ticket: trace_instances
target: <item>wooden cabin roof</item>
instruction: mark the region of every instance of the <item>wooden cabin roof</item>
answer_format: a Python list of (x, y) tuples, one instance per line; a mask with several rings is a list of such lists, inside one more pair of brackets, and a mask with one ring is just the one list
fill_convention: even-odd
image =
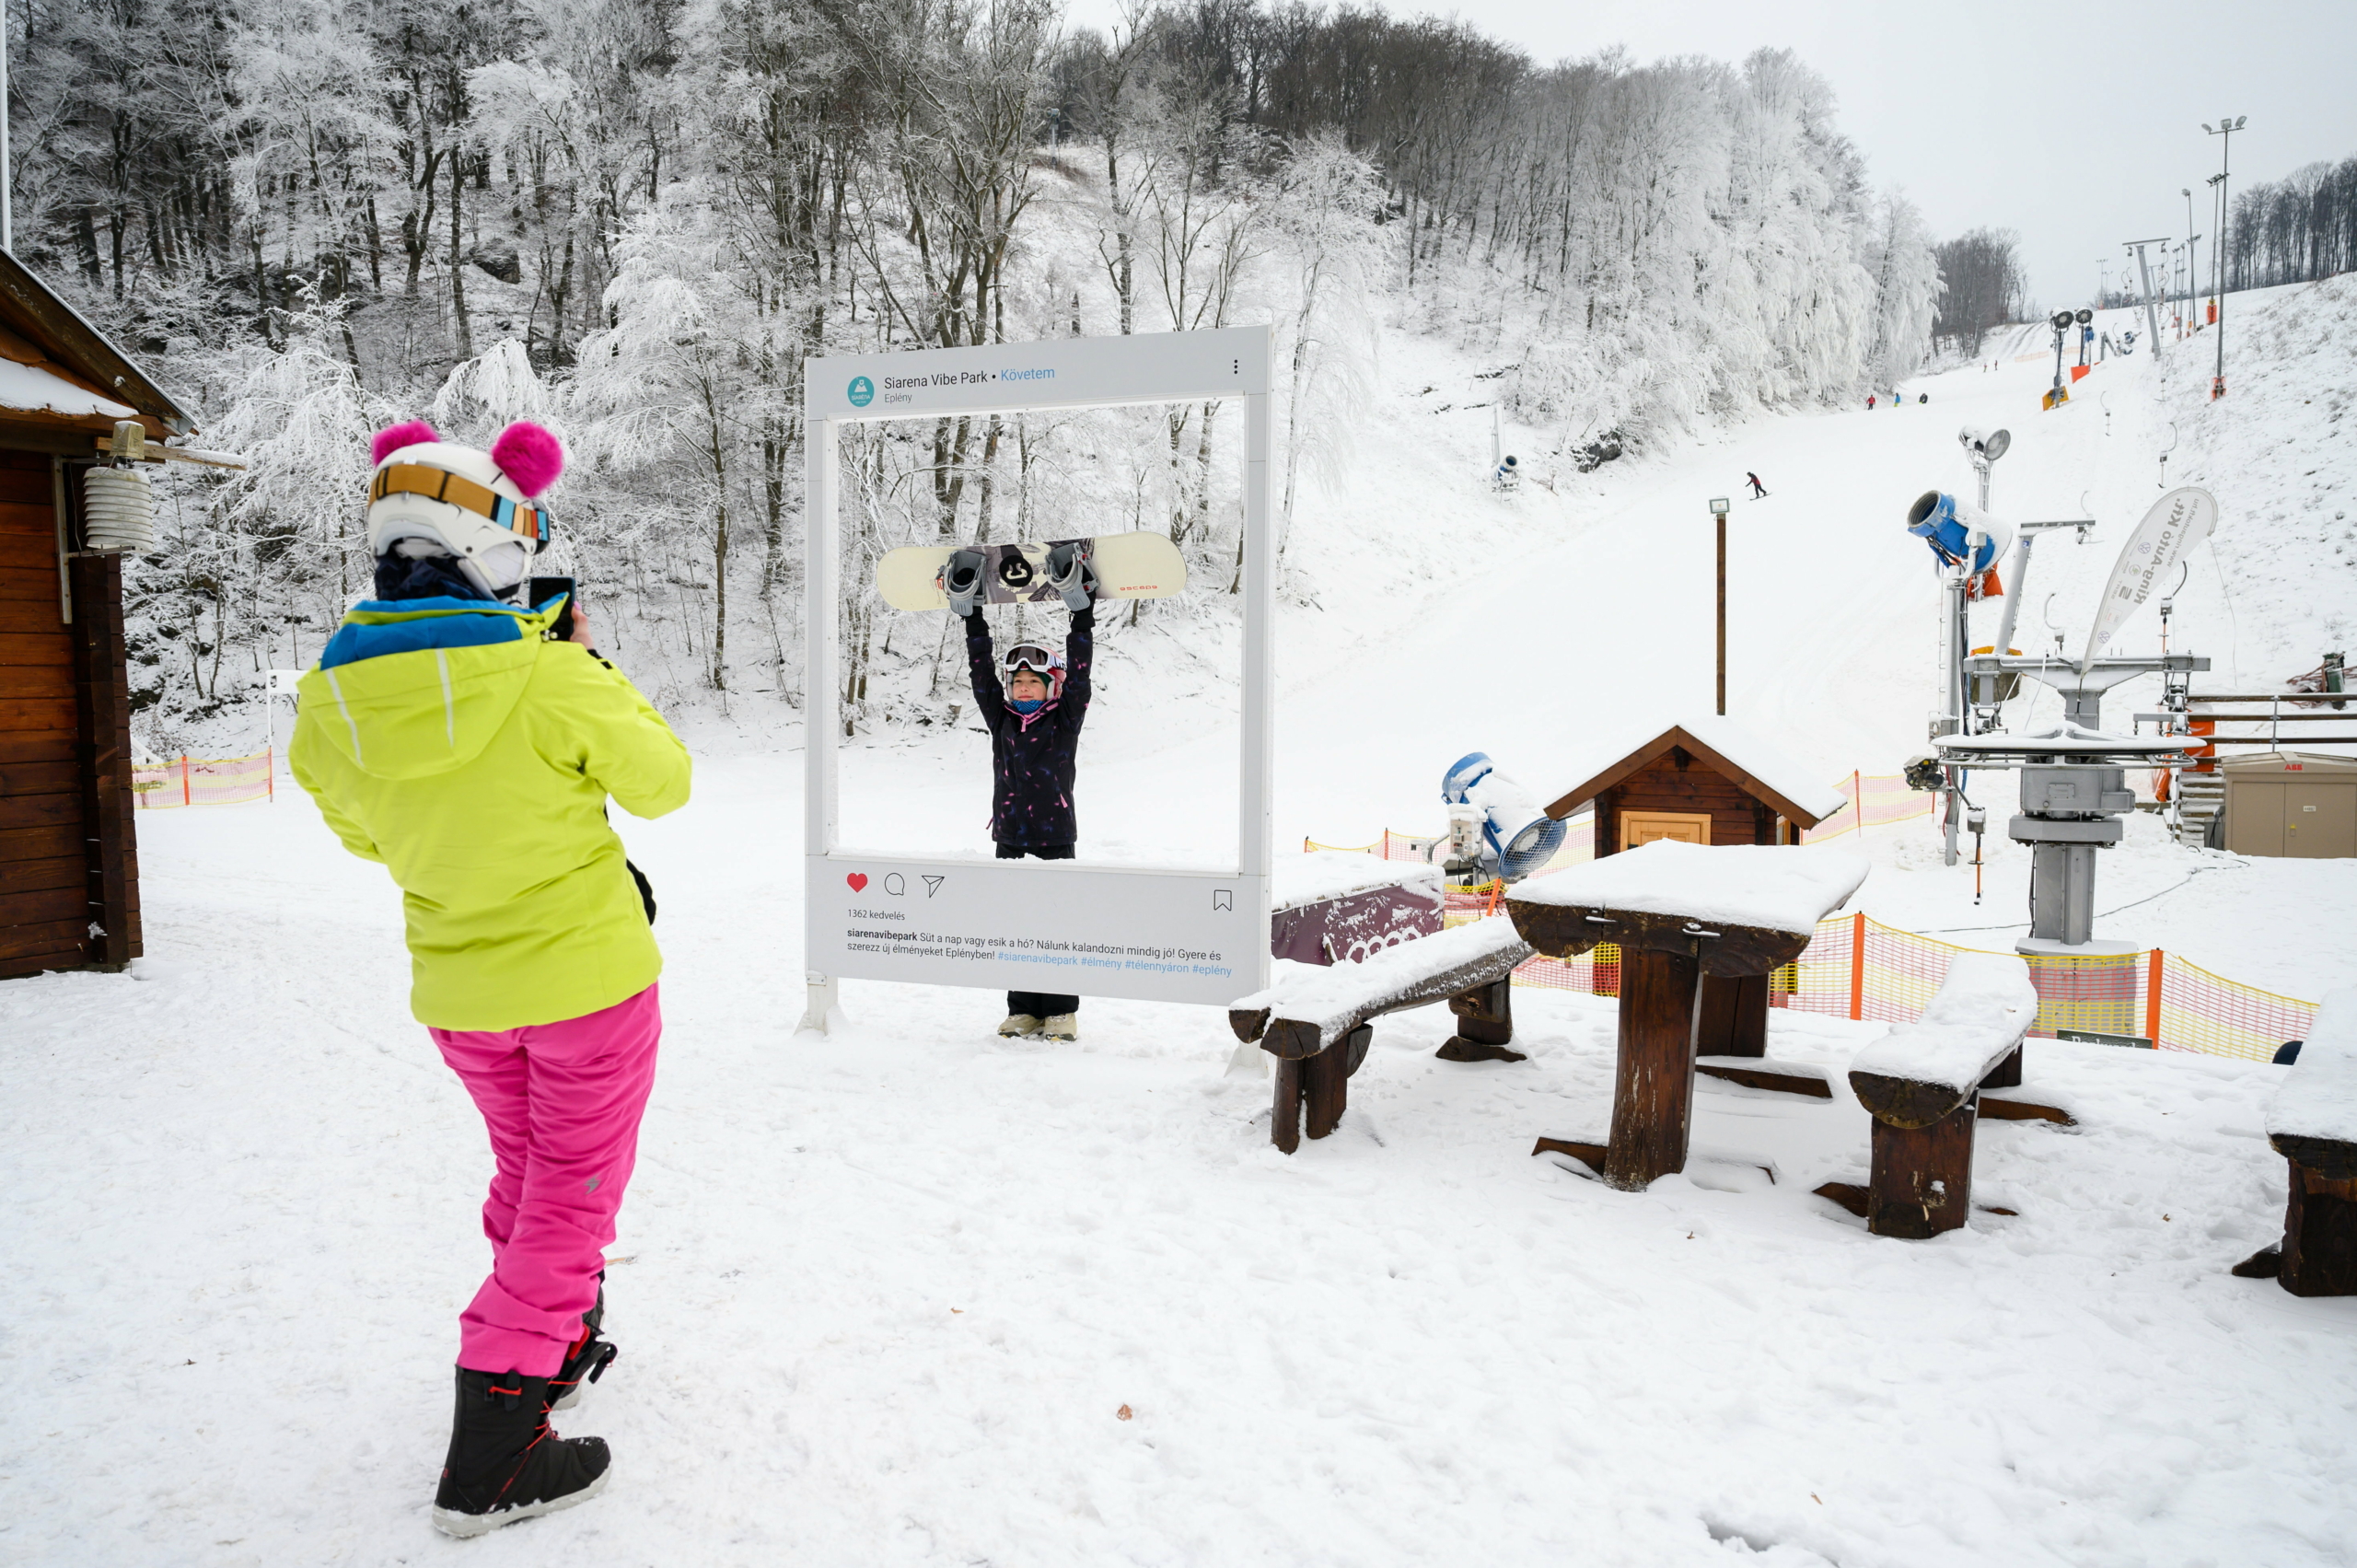
[(119, 420), (138, 417), (155, 436), (192, 434), (194, 420), (134, 362), (14, 256), (0, 250), (0, 423), (106, 432)]
[(1680, 748), (1802, 829), (1813, 828), (1847, 803), (1839, 791), (1811, 779), (1796, 762), (1720, 717), (1673, 724), (1605, 765), (1547, 807), (1547, 815), (1561, 819), (1671, 751)]

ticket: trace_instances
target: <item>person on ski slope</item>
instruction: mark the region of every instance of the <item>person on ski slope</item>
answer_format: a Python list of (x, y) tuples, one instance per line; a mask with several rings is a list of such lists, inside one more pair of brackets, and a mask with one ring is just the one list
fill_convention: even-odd
[(631, 1175), (661, 1032), (652, 893), (607, 819), (609, 796), (642, 819), (668, 814), (690, 797), (691, 758), (659, 714), (595, 648), (590, 621), (575, 605), (570, 641), (550, 641), (563, 597), (535, 606), (509, 603), (552, 527), (542, 496), (563, 467), (558, 439), (528, 422), (509, 425), (486, 452), (442, 441), (421, 421), (378, 433), (366, 518), (376, 596), (354, 604), (301, 682), (291, 769), (348, 851), (384, 865), (402, 891), (414, 1013), (483, 1116), (495, 1165), (482, 1216), (493, 1267), (459, 1318), (454, 1427), (431, 1516), (445, 1533), (464, 1537), (586, 1501), (604, 1487), (611, 1458), (600, 1438), (559, 1438), (548, 1420), (601, 1376), (617, 1353), (602, 1337), (604, 1251)]
[(1762, 498), (1767, 494), (1757, 474), (1747, 471), (1747, 480), (1753, 492), (1754, 498)]
[(1876, 400), (1875, 395), (1870, 394), (1866, 407), (1869, 412), (1873, 412), (1876, 405)]
[[(1071, 619), (1062, 656), (1037, 642), (1017, 643), (1004, 656), (1004, 685), (990, 630), (981, 608), (980, 552), (959, 552), (974, 559), (970, 575), (960, 579), (958, 558), (951, 564), (951, 610), (964, 619), (971, 684), (979, 714), (992, 735), (993, 786), (990, 829), (998, 859), (1068, 860), (1074, 857), (1077, 834), (1073, 797), (1079, 737), (1089, 702), (1094, 604), (1098, 579), (1083, 549), (1064, 545), (1049, 553), (1048, 585), (1062, 595)], [(1078, 996), (1010, 990), (999, 1035), (1076, 1040)]]

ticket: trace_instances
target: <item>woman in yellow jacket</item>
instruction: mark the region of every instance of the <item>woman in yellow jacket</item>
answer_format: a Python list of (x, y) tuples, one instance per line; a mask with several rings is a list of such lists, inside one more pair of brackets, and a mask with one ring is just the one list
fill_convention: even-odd
[(349, 851), (385, 865), (403, 893), (414, 1010), (484, 1116), (496, 1167), (482, 1214), (494, 1267), (461, 1316), (455, 1427), (433, 1515), (437, 1527), (462, 1537), (585, 1501), (603, 1487), (610, 1457), (599, 1438), (559, 1439), (547, 1412), (571, 1404), (616, 1353), (601, 1337), (603, 1256), (633, 1166), (660, 1035), (653, 900), (606, 819), (608, 797), (644, 819), (675, 810), (689, 797), (691, 760), (663, 719), (596, 650), (577, 606), (570, 641), (550, 640), (564, 602), (506, 604), (550, 531), (541, 496), (562, 470), (562, 447), (536, 424), (511, 424), (487, 453), (439, 441), (429, 425), (414, 422), (377, 435), (367, 517), (377, 597), (355, 606), (301, 682), (291, 768)]

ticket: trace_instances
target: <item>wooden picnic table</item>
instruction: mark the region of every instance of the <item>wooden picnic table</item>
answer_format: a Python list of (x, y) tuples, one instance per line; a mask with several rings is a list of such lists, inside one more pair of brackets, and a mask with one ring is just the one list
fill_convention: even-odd
[(1818, 921), (1848, 900), (1870, 868), (1862, 855), (1828, 846), (1701, 846), (1664, 840), (1521, 884), (1507, 896), (1507, 909), (1519, 936), (1540, 954), (1566, 959), (1609, 942), (1621, 951), (1617, 1070), (1608, 1143), (1600, 1146), (1543, 1138), (1540, 1146), (1573, 1155), (1595, 1166), (1614, 1187), (1634, 1191), (1685, 1167), (1689, 1143), (1696, 1055), (1757, 1055), (1764, 1042), (1768, 976), (1799, 957)]

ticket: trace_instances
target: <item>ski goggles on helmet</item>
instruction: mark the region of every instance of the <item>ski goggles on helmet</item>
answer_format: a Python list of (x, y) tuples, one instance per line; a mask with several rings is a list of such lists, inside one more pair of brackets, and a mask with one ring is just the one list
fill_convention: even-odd
[(1046, 677), (1062, 669), (1063, 657), (1040, 645), (1024, 642), (1009, 648), (1004, 656), (1004, 668), (1008, 674), (1028, 672)]

